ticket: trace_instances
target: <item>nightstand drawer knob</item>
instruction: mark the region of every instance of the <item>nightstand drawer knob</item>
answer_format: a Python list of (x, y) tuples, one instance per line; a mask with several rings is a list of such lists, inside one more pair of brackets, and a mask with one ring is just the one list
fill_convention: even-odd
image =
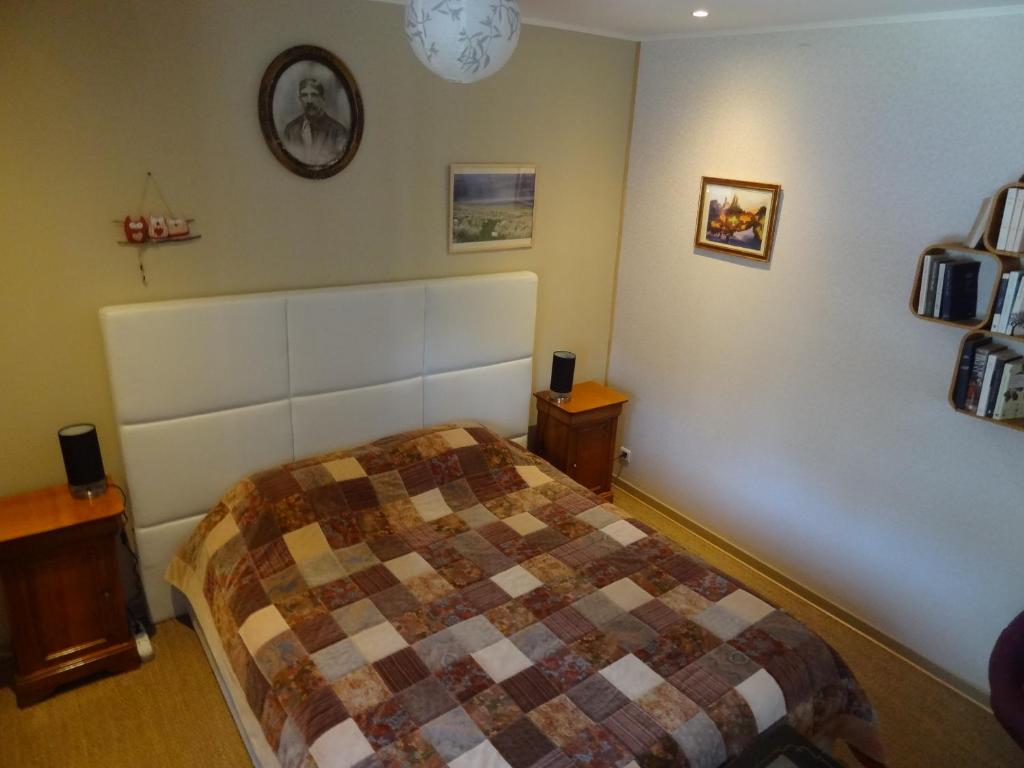
[(103, 598), (108, 600), (111, 599), (112, 595), (110, 591), (104, 591), (102, 594)]

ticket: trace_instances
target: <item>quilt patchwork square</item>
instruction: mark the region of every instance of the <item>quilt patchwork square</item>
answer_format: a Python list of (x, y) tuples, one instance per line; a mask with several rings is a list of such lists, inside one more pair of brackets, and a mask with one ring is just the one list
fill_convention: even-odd
[(514, 768), (527, 768), (537, 762), (547, 754), (555, 750), (555, 746), (537, 727), (529, 718), (522, 717), (491, 740), (494, 746), (510, 764)]
[(406, 642), (390, 623), (384, 622), (352, 635), (351, 641), (368, 664), (381, 659), (407, 646)]
[(451, 762), (471, 749), (485, 741), (485, 736), (462, 707), (456, 707), (423, 726), (421, 730), (437, 751), (446, 760)]
[(511, 597), (518, 597), (542, 586), (541, 582), (528, 571), (518, 564), (492, 576), (491, 580)]
[(523, 712), (528, 712), (558, 695), (559, 691), (540, 671), (537, 666), (531, 666), (503, 681), (501, 686)]
[(509, 639), (503, 639), (472, 654), (473, 659), (482, 667), (495, 682), (500, 682), (531, 666), (530, 659), (523, 654)]
[(501, 685), (495, 685), (479, 693), (463, 704), (464, 708), (481, 730), (489, 737), (502, 731), (522, 716), (522, 711)]

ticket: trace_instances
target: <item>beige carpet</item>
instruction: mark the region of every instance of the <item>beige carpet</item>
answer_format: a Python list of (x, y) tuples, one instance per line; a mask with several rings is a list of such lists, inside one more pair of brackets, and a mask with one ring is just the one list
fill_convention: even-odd
[(236, 768), (252, 765), (197, 638), (190, 628), (172, 620), (160, 624), (153, 640), (157, 658), (132, 672), (90, 680), (23, 710), (17, 709), (13, 692), (8, 688), (0, 690), (0, 766), (7, 768), (179, 768), (190, 766), (209, 768)]
[[(248, 757), (197, 638), (190, 629), (176, 622), (163, 622), (154, 638), (157, 659), (133, 672), (87, 682), (24, 710), (17, 710), (11, 690), (0, 689), (0, 765), (4, 768), (156, 768), (171, 767), (236, 768), (249, 765)], [(803, 601), (619, 490), (615, 503), (742, 581), (812, 627), (840, 651), (866, 689), (879, 712), (892, 768), (1008, 768), (1024, 765), (1024, 756), (987, 712), (909, 664)], [(841, 748), (837, 756), (850, 766), (857, 765), (849, 752)]]

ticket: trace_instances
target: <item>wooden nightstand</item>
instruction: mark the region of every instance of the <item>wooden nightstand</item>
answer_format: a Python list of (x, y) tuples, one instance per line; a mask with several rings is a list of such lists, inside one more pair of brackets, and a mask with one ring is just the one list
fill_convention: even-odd
[(64, 683), (101, 671), (123, 671), (137, 667), (140, 662), (127, 617), (117, 560), (118, 537), (123, 503), (120, 495), (113, 487), (97, 499), (73, 499), (65, 484), (0, 499), (0, 574), (4, 584), (17, 664), (14, 687), (19, 707), (36, 702)]
[(536, 392), (538, 415), (535, 451), (579, 483), (608, 501), (612, 501), (611, 483), (618, 418), (628, 397), (621, 393), (592, 381), (574, 385), (571, 400), (561, 403), (554, 402), (549, 391)]

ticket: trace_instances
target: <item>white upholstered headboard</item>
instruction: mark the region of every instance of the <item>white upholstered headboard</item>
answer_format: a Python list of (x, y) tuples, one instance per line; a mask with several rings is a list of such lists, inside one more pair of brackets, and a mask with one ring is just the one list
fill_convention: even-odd
[(152, 617), (156, 622), (180, 612), (162, 575), (172, 555), (200, 519), (236, 481), (257, 470), (319, 452), (360, 444), (395, 432), (453, 420), (478, 420), (506, 437), (522, 438), (527, 432), (531, 386), (537, 276), (527, 272), (103, 307), (100, 316), (145, 588)]

